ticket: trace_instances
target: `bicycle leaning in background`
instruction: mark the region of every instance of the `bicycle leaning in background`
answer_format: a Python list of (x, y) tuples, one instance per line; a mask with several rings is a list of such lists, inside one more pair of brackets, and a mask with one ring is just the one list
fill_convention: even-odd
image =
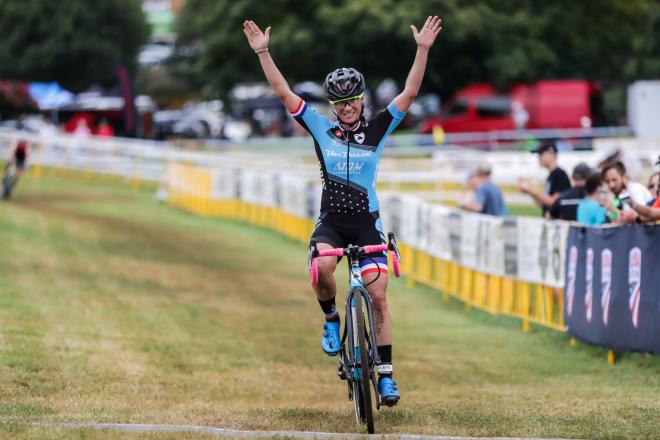
[(372, 253), (389, 251), (395, 276), (400, 277), (400, 256), (397, 244), (393, 233), (388, 233), (388, 244), (360, 246), (349, 245), (345, 248), (334, 248), (318, 250), (314, 241), (310, 242), (308, 265), (311, 275), (311, 281), (315, 286), (318, 281), (318, 257), (328, 256), (347, 257), (349, 270), (349, 288), (345, 303), (346, 317), (341, 342), (338, 376), (342, 380), (346, 380), (348, 385), (348, 398), (354, 402), (355, 412), (358, 423), (366, 424), (368, 433), (374, 433), (373, 407), (371, 390), (373, 386), (376, 408), (379, 409), (381, 403), (375, 371), (380, 363), (378, 352), (371, 300), (362, 279), (359, 258)]

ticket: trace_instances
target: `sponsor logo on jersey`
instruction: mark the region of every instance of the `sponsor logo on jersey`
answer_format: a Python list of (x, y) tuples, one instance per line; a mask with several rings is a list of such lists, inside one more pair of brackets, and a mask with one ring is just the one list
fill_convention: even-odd
[(569, 264), (567, 277), (566, 296), (566, 308), (568, 316), (572, 315), (573, 302), (575, 291), (576, 276), (577, 256), (578, 252), (576, 246), (571, 246), (569, 253)]
[(640, 247), (635, 247), (629, 251), (629, 274), (628, 278), (629, 308), (631, 314), (632, 322), (635, 328), (639, 328), (639, 313), (641, 293), (641, 265), (642, 253)]
[[(361, 172), (361, 171), (364, 166), (364, 162), (358, 162), (351, 162), (348, 166), (348, 171), (357, 173)], [(337, 162), (334, 167), (332, 171), (346, 171), (347, 169), (347, 163), (345, 162)]]
[(591, 323), (592, 319), (593, 309), (593, 266), (594, 254), (592, 248), (588, 248), (586, 254), (586, 264), (585, 285), (586, 285), (584, 302), (585, 308), (585, 313), (587, 322)]
[(336, 137), (341, 138), (342, 136), (342, 131), (338, 129), (338, 130), (335, 131), (335, 133)]
[[(325, 153), (327, 157), (333, 157), (346, 158), (349, 154), (345, 151), (335, 151), (331, 149), (325, 149)], [(350, 156), (352, 158), (364, 158), (372, 156), (373, 152), (369, 151), (359, 151), (355, 152), (351, 151)]]
[(612, 262), (612, 254), (611, 250), (606, 248), (601, 252), (601, 302), (603, 317), (603, 322), (606, 327), (608, 323), (609, 311), (611, 292)]
[(358, 132), (360, 133), (355, 133), (354, 137), (357, 143), (361, 144), (363, 143), (365, 139), (365, 134), (362, 132)]

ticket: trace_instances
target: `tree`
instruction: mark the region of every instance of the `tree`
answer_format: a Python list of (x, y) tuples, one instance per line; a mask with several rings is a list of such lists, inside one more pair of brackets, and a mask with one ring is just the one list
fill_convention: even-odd
[(0, 41), (0, 77), (32, 81), (57, 81), (70, 90), (81, 91), (93, 84), (110, 85), (116, 81), (115, 63), (122, 62), (134, 70), (138, 50), (148, 37), (149, 30), (139, 0), (105, 0), (98, 2), (85, 2), (77, 0), (1, 0), (0, 5), (0, 27), (2, 34)]
[(263, 80), (256, 56), (252, 54), (241, 31), (242, 21), (253, 18), (260, 26), (272, 25), (270, 50), (287, 79), (291, 81), (312, 80), (320, 82), (330, 70), (342, 66), (353, 66), (362, 71), (371, 85), (386, 77), (404, 81), (414, 56), (415, 48), (409, 24), (421, 25), (429, 13), (443, 17), (443, 31), (432, 51), (423, 88), (449, 97), (460, 87), (474, 81), (487, 81), (504, 88), (516, 82), (552, 78), (584, 78), (612, 81), (629, 81), (639, 77), (660, 75), (660, 5), (654, 0), (591, 0), (584, 2), (569, 0), (418, 0), (270, 0), (188, 0), (179, 21), (179, 46), (195, 46), (200, 50), (188, 67), (207, 94), (216, 95), (226, 91), (237, 82)]

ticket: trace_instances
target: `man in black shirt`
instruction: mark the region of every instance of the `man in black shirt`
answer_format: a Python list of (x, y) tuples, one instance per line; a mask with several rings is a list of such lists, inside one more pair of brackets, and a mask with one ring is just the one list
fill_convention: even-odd
[(561, 192), (571, 188), (570, 180), (566, 172), (557, 165), (557, 149), (555, 141), (547, 141), (540, 144), (537, 149), (531, 152), (538, 154), (539, 164), (550, 172), (546, 181), (543, 194), (536, 190), (531, 184), (530, 180), (526, 178), (519, 178), (518, 188), (522, 192), (528, 194), (534, 199), (535, 203), (541, 207), (545, 217), (548, 210), (559, 196)]
[(579, 203), (585, 196), (585, 185), (587, 178), (594, 172), (586, 163), (579, 163), (573, 170), (572, 176), (573, 182), (573, 187), (561, 193), (552, 205), (548, 212), (551, 218), (572, 221), (576, 221), (577, 217), (577, 207)]

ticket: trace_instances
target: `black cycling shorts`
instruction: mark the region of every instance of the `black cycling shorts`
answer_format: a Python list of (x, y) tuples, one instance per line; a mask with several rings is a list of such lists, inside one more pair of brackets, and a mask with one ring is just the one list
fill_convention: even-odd
[[(386, 240), (383, 232), (382, 225), (378, 212), (354, 214), (322, 213), (319, 218), (310, 239), (317, 243), (324, 243), (336, 248), (344, 248), (350, 244), (360, 246), (379, 244), (385, 244)], [(385, 252), (364, 255), (360, 260), (361, 274), (372, 272), (387, 272), (387, 258)]]

